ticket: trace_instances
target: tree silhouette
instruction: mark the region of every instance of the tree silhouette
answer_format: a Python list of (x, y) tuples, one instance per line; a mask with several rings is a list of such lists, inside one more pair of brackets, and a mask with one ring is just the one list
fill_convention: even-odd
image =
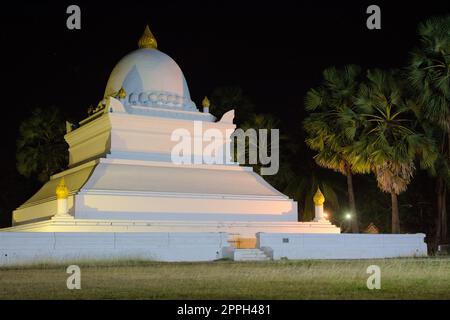
[(16, 164), (18, 172), (25, 177), (33, 177), (42, 182), (47, 181), (51, 175), (64, 169), (67, 165), (68, 155), (67, 153), (68, 147), (64, 139), (66, 127), (60, 112), (56, 107), (51, 107), (46, 109), (38, 108), (34, 109), (30, 117), (22, 122), (20, 126), (17, 144)]

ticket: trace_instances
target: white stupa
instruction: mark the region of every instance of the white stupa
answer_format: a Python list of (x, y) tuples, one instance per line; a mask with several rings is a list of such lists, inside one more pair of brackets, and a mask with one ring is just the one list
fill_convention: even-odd
[[(182, 128), (198, 142), (204, 143), (195, 131), (193, 123), (200, 122), (204, 130), (214, 128), (223, 133), (222, 146), (230, 145), (230, 133), (236, 128), (233, 123), (234, 111), (229, 111), (218, 121), (210, 112), (200, 112), (192, 100), (182, 71), (173, 59), (157, 49), (156, 41), (148, 27), (139, 42), (139, 49), (125, 56), (114, 68), (107, 83), (103, 102), (96, 112), (81, 122), (75, 130), (68, 129), (65, 139), (69, 146), (69, 168), (55, 175), (33, 196), (13, 212), (13, 227), (0, 231), (0, 259), (3, 250), (18, 257), (76, 257), (80, 256), (101, 257), (143, 256), (161, 260), (209, 260), (222, 257), (240, 247), (253, 248), (264, 251), (268, 246), (262, 244), (259, 234), (268, 234), (287, 244), (293, 244), (286, 235), (301, 236), (308, 234), (339, 236), (340, 230), (323, 217), (323, 200), (319, 199), (316, 220), (309, 222), (298, 222), (297, 203), (272, 187), (249, 167), (236, 164), (176, 164), (171, 161), (171, 153), (176, 143), (171, 137), (174, 130)], [(193, 148), (191, 156), (195, 159), (202, 158), (197, 148)]]

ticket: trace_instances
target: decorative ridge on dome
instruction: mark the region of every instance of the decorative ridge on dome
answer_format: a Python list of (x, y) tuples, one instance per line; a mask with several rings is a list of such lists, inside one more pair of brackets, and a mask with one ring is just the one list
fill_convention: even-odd
[(138, 42), (138, 47), (141, 48), (150, 48), (157, 49), (157, 43), (156, 38), (155, 38), (150, 30), (149, 26), (147, 25), (142, 36), (141, 37)]

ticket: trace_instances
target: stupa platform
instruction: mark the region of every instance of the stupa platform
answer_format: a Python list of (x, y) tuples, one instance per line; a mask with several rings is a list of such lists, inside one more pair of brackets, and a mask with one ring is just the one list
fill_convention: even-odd
[(260, 232), (273, 233), (297, 233), (306, 234), (310, 233), (331, 234), (339, 234), (341, 229), (327, 221), (317, 222), (267, 221), (212, 221), (172, 220), (159, 221), (153, 220), (149, 221), (123, 220), (76, 219), (70, 216), (66, 217), (55, 216), (49, 220), (33, 223), (29, 223), (8, 228), (2, 229), (3, 232), (150, 232), (196, 233), (207, 232), (223, 232), (248, 238), (256, 238), (256, 233)]

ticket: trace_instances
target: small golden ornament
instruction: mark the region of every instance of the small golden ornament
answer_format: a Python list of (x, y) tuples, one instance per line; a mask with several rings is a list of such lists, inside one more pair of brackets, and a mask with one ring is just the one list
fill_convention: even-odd
[(127, 95), (127, 94), (124, 88), (122, 86), (118, 92), (118, 96), (120, 99), (124, 99)]
[(205, 108), (209, 108), (210, 106), (210, 101), (207, 96), (205, 96), (202, 102), (202, 106)]
[(138, 42), (138, 47), (141, 48), (150, 48), (157, 49), (157, 43), (156, 38), (155, 38), (150, 30), (149, 26), (147, 25), (142, 36), (141, 37)]
[(325, 201), (325, 198), (320, 189), (319, 187), (313, 198), (314, 204), (317, 206), (323, 205)]
[(68, 197), (69, 191), (66, 185), (65, 186), (65, 181), (64, 177), (62, 177), (57, 187), (56, 188), (56, 198), (59, 199), (67, 199)]

